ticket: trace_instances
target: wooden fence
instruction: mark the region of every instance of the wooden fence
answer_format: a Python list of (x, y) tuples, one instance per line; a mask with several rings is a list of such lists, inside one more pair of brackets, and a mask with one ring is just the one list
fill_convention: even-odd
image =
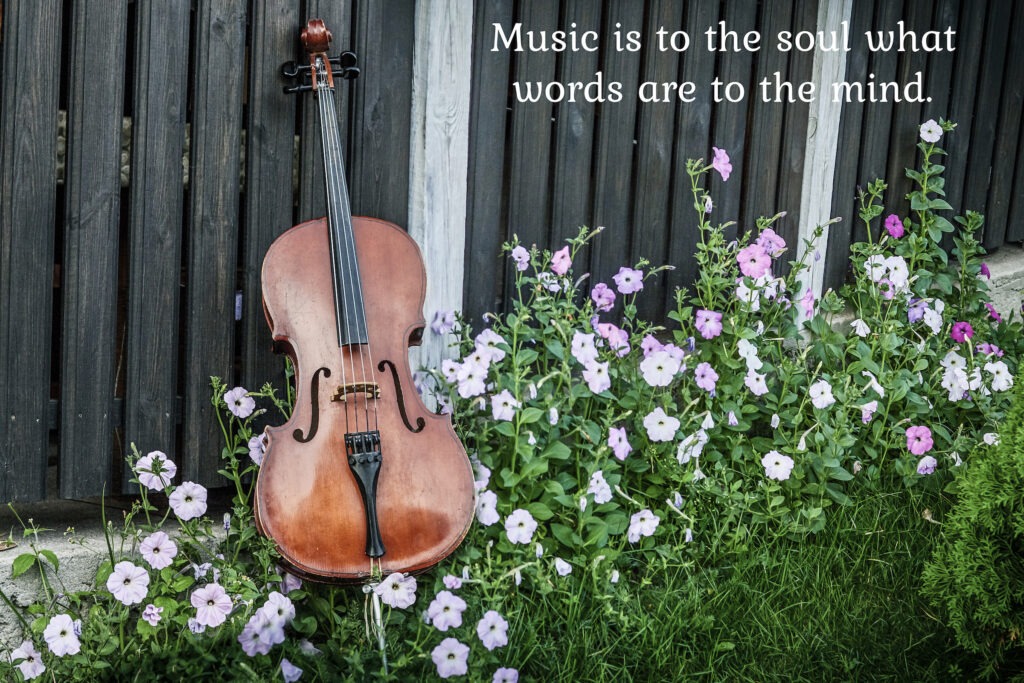
[[(413, 42), (424, 0), (173, 0), (162, 2), (135, 0), (8, 0), (2, 6), (0, 149), (0, 501), (89, 496), (123, 488), (122, 457), (129, 443), (174, 454), (186, 479), (214, 483), (220, 436), (209, 400), (211, 374), (251, 388), (280, 375), (280, 362), (270, 354), (259, 294), (259, 265), (270, 241), (295, 222), (323, 214), (316, 113), (307, 100), (281, 94), (280, 63), (298, 57), (297, 27), (320, 15), (334, 32), (334, 47), (358, 51), (364, 74), (340, 95), (353, 210), (405, 225), (410, 217), (412, 120), (422, 94), (415, 90)], [(602, 279), (641, 256), (678, 267), (649, 288), (640, 314), (658, 318), (696, 271), (691, 255), (696, 237), (684, 160), (725, 147), (734, 161), (730, 181), (711, 180), (716, 216), (747, 230), (758, 215), (787, 211), (780, 230), (791, 245), (798, 237), (807, 140), (815, 133), (808, 104), (765, 104), (750, 95), (759, 80), (776, 72), (796, 83), (814, 77), (813, 53), (773, 51), (676, 54), (657, 50), (541, 53), (492, 51), (495, 23), (541, 29), (593, 28), (608, 45), (617, 26), (649, 36), (659, 26), (685, 28), (693, 37), (720, 20), (739, 32), (815, 31), (824, 5), (847, 7), (852, 32), (891, 26), (902, 17), (914, 29), (954, 27), (956, 52), (870, 54), (858, 48), (844, 56), (847, 79), (905, 80), (922, 69), (931, 102), (842, 106), (831, 212), (846, 219), (827, 242), (825, 284), (835, 287), (845, 278), (849, 240), (856, 239), (853, 188), (881, 174), (893, 181), (892, 198), (906, 191), (901, 169), (913, 162), (917, 125), (928, 117), (947, 116), (961, 125), (951, 140), (947, 189), (951, 203), (988, 213), (985, 242), (990, 248), (1024, 239), (1024, 137), (1021, 126), (1024, 50), (1024, 2), (954, 0), (481, 0), (473, 3), (472, 83), (463, 308), (472, 317), (502, 308), (506, 290), (499, 245), (516, 233), (523, 242), (553, 247), (583, 224), (608, 227), (576, 267)], [(511, 90), (514, 81), (590, 82), (597, 72), (634, 92), (641, 81), (709, 83), (714, 76), (743, 83), (749, 96), (739, 103), (713, 103), (705, 86), (694, 103), (642, 103), (630, 95), (617, 103), (519, 103)]]

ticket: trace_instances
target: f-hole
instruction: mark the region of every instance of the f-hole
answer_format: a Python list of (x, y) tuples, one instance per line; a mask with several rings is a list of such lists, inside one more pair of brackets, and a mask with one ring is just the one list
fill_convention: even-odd
[(293, 432), (293, 436), (295, 440), (301, 443), (307, 443), (313, 439), (318, 429), (319, 415), (319, 379), (321, 374), (326, 378), (331, 376), (330, 368), (325, 367), (321, 367), (313, 374), (310, 389), (312, 397), (312, 414), (310, 427), (308, 433), (304, 436), (302, 430), (297, 428)]
[(378, 371), (384, 371), (385, 367), (389, 368), (391, 372), (395, 386), (396, 392), (397, 402), (401, 417), (407, 429), (414, 433), (418, 433), (424, 429), (425, 425), (425, 421), (423, 417), (417, 417), (415, 429), (408, 418), (403, 391), (398, 375), (397, 369), (393, 362), (386, 359), (379, 362), (378, 367)]

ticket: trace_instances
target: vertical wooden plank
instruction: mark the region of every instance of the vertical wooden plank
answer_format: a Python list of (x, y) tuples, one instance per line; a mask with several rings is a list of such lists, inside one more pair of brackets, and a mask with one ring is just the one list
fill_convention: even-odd
[[(809, 120), (806, 127), (806, 143), (803, 158), (802, 192), (798, 217), (799, 231), (797, 244), (791, 246), (791, 253), (808, 264), (808, 268), (798, 275), (799, 281), (818, 298), (822, 296), (825, 262), (821, 257), (826, 245), (823, 241), (816, 241), (815, 233), (818, 226), (826, 224), (831, 217), (832, 181), (835, 175), (841, 103), (833, 102), (831, 97), (819, 97), (809, 107)], [(852, 0), (824, 0), (814, 8), (809, 2), (798, 10), (803, 22), (809, 20), (809, 13), (815, 10), (817, 31), (826, 34), (832, 31), (839, 32), (844, 21), (849, 21)], [(829, 84), (842, 81), (845, 74), (845, 53), (818, 51), (813, 56), (811, 80), (817, 84), (817, 91), (827, 90)], [(804, 309), (800, 306), (798, 315), (805, 318)]]
[[(1022, 127), (1021, 109), (1024, 102), (1024, 50), (1019, 48), (1021, 40), (1012, 40), (1007, 44), (1004, 58), (1005, 70), (1001, 85), (998, 123), (992, 140), (993, 148), (984, 233), (984, 245), (990, 249), (999, 247), (1004, 243), (1008, 230), (1009, 207), (1014, 181), (1015, 169), (1023, 164), (1021, 158), (1004, 151), (1017, 149)], [(1009, 36), (1021, 36), (1024, 31), (1024, 7), (1019, 4), (1014, 4), (1009, 32)]]
[[(314, 94), (305, 93), (296, 95), (301, 116), (298, 222), (326, 215), (324, 167), (319, 115)], [(300, 40), (300, 31), (310, 19), (321, 18), (332, 34), (331, 54), (336, 55), (342, 51), (354, 49), (352, 30), (352, 2), (338, 2), (330, 0), (307, 0), (305, 15), (300, 18), (294, 33), (294, 57), (290, 56), (283, 60), (294, 59), (301, 63), (309, 61)], [(336, 83), (339, 120), (344, 155), (347, 161), (350, 148), (348, 143), (349, 99), (352, 89), (346, 82)], [(366, 68), (365, 55), (358, 55), (361, 67)]]
[(357, 3), (356, 46), (363, 68), (350, 93), (340, 93), (341, 98), (351, 96), (352, 126), (351, 158), (349, 180), (353, 214), (378, 217), (404, 227), (408, 222), (409, 170), (412, 95), (415, 4), (406, 0), (377, 0)]
[(500, 246), (504, 239), (504, 168), (508, 149), (505, 144), (506, 136), (510, 53), (503, 49), (493, 51), (494, 24), (500, 24), (507, 32), (512, 24), (512, 0), (494, 0), (478, 4), (475, 9), (470, 110), (465, 282), (469, 283), (464, 292), (463, 309), (468, 316), (478, 320), (485, 311), (496, 311), (500, 295), (500, 278), (487, 276), (501, 268), (498, 258)]
[(293, 59), (294, 36), (300, 24), (298, 8), (292, 0), (269, 0), (252, 4), (251, 33), (246, 149), (245, 230), (243, 237), (242, 309), (241, 386), (255, 389), (267, 381), (274, 383), (281, 392), (284, 388), (283, 360), (273, 355), (270, 335), (262, 309), (261, 269), (264, 256), (271, 242), (292, 224), (294, 219), (292, 181), (297, 98), (283, 93), (279, 69), (281, 62)]
[(41, 499), (45, 497), (48, 448), (48, 409), (50, 396), (53, 277), (53, 233), (55, 228), (57, 125), (60, 67), (62, 8), (60, 0), (7, 3), (2, 30), (2, 74), (0, 100), (0, 502)]
[[(845, 74), (846, 53), (815, 51), (808, 52), (794, 51), (789, 54), (788, 74), (792, 83), (815, 81), (817, 95), (813, 103), (798, 101), (785, 107), (782, 137), (779, 153), (779, 169), (775, 211), (786, 211), (787, 215), (776, 224), (775, 229), (785, 240), (789, 248), (788, 253), (776, 262), (775, 271), (778, 276), (789, 273), (789, 262), (797, 256), (805, 229), (813, 234), (813, 228), (831, 217), (831, 180), (838, 153), (836, 138), (842, 107), (831, 102), (830, 84)], [(845, 0), (795, 0), (792, 19), (792, 31), (820, 31), (841, 33), (841, 20), (849, 20), (850, 12)], [(822, 258), (818, 265), (823, 273), (827, 236), (815, 246)], [(815, 171), (810, 171), (813, 156), (820, 164)], [(809, 174), (813, 182), (808, 188), (804, 183)], [(804, 200), (812, 197), (815, 202), (805, 207)], [(819, 13), (822, 9), (824, 25), (819, 26)], [(818, 288), (824, 286), (819, 278), (814, 282)], [(815, 58), (820, 55), (821, 63), (816, 65)]]
[[(634, 200), (637, 94), (641, 64), (641, 52), (627, 49), (628, 32), (642, 32), (644, 28), (644, 3), (626, 3), (610, 2), (606, 9), (605, 33), (602, 37), (602, 70), (606, 81), (621, 82), (622, 96), (621, 102), (605, 102), (599, 107), (598, 136), (594, 159), (594, 223), (607, 228), (593, 242), (590, 271), (597, 282), (611, 278), (621, 266), (627, 265), (631, 242), (635, 238), (631, 207)], [(617, 49), (616, 35), (621, 36), (622, 50)]]
[(239, 156), (242, 106), (246, 8), (246, 0), (202, 0), (197, 7), (193, 86), (193, 112), (191, 146), (188, 269), (185, 357), (183, 478), (203, 483), (216, 482), (221, 438), (210, 400), (210, 376), (219, 376), (231, 383), (234, 379), (234, 324), (239, 206)]
[(181, 283), (181, 230), (183, 222), (183, 194), (182, 157), (185, 139), (190, 12), (188, 4), (142, 2), (136, 9), (135, 81), (132, 134), (132, 168), (130, 190), (130, 268), (126, 348), (125, 437), (144, 451), (158, 449), (170, 452), (175, 445), (178, 350), (179, 346), (179, 291)]
[[(542, 248), (547, 246), (550, 215), (551, 184), (549, 158), (551, 153), (553, 105), (543, 96), (536, 102), (519, 102), (512, 93), (511, 136), (509, 144), (511, 155), (508, 171), (508, 202), (509, 208), (506, 239), (517, 233), (524, 245), (536, 244)], [(556, 58), (553, 52), (532, 52), (528, 50), (514, 55), (514, 82), (547, 84), (553, 81), (556, 73)], [(545, 31), (549, 34), (559, 26), (559, 0), (538, 0), (524, 4), (519, 19), (525, 30)]]
[[(668, 262), (676, 266), (676, 270), (667, 273), (665, 278), (669, 291), (690, 285), (695, 279), (697, 274), (697, 264), (694, 258), (695, 246), (700, 237), (697, 230), (689, 178), (686, 172), (686, 160), (702, 158), (709, 162), (710, 146), (709, 142), (713, 110), (710, 89), (699, 84), (709, 84), (716, 73), (716, 60), (696, 45), (683, 56), (680, 81), (698, 83), (695, 102), (677, 108), (675, 167), (673, 190), (674, 198), (668, 257)], [(719, 3), (690, 2), (687, 6), (684, 27), (693, 40), (703, 39), (702, 31), (719, 21)], [(718, 221), (718, 215), (713, 213), (713, 220)]]
[[(638, 114), (636, 195), (634, 199), (632, 223), (634, 229), (631, 262), (645, 257), (655, 265), (666, 263), (670, 224), (675, 111), (680, 102), (675, 96), (667, 102), (640, 103)], [(658, 84), (677, 81), (680, 58), (674, 50), (660, 51), (655, 32), (661, 27), (676, 27), (682, 24), (682, 5), (674, 0), (652, 0), (643, 33), (646, 38), (643, 54), (642, 80)], [(670, 293), (662, 276), (645, 281), (645, 294), (637, 299), (638, 312), (643, 319), (656, 320), (664, 316), (667, 297)]]
[(63, 350), (62, 357), (60, 491), (62, 498), (95, 495), (110, 490), (114, 420), (113, 411), (116, 348), (117, 284), (120, 210), (120, 165), (124, 61), (127, 0), (101, 3), (75, 3), (72, 8), (66, 181), (65, 249), (63, 271)]
[[(473, 30), (473, 5), (457, 0), (418, 0), (416, 17), (414, 101), (408, 232), (420, 246), (427, 273), (427, 287), (423, 313), (428, 322), (437, 310), (451, 310), (460, 308), (463, 296), (467, 196), (466, 192), (471, 72), (471, 45), (461, 38)], [(442, 359), (452, 356), (446, 345), (451, 341), (426, 332), (421, 349), (414, 356), (413, 366), (440, 367)]]
[(974, 207), (964, 205), (964, 187), (977, 179), (968, 177), (968, 163), (969, 153), (972, 148), (972, 129), (976, 113), (978, 85), (984, 74), (979, 71), (981, 64), (982, 46), (986, 39), (985, 21), (988, 10), (988, 0), (977, 0), (973, 2), (962, 2), (960, 13), (952, 88), (948, 118), (957, 124), (957, 129), (943, 141), (943, 147), (949, 154), (944, 159), (946, 166), (946, 200), (960, 212)]
[[(714, 131), (711, 144), (728, 151), (733, 168), (729, 181), (722, 181), (717, 173), (710, 174), (710, 184), (720, 221), (737, 220), (743, 215), (743, 186), (748, 179), (745, 172), (747, 151), (748, 115), (755, 83), (753, 76), (753, 54), (740, 45), (739, 50), (734, 50), (734, 42), (730, 40), (727, 50), (719, 53), (719, 69), (715, 72), (723, 84), (719, 91), (724, 100), (715, 106)], [(728, 31), (737, 33), (741, 39), (744, 34), (757, 28), (756, 4), (738, 0), (725, 0), (722, 20), (726, 23)], [(730, 82), (740, 82), (746, 91), (743, 101), (732, 103), (725, 100), (726, 84)], [(727, 234), (735, 236), (738, 230), (736, 225), (727, 230)], [(702, 34), (703, 48), (707, 48), (707, 37)], [(718, 30), (720, 23), (713, 26)]]
[(785, 93), (781, 103), (763, 101), (762, 78), (769, 82), (767, 93), (770, 98), (776, 97), (774, 85), (777, 72), (781, 81), (801, 82), (789, 75), (789, 55), (774, 48), (774, 37), (782, 30), (795, 31), (792, 0), (776, 0), (761, 5), (758, 26), (764, 43), (758, 56), (754, 82), (755, 86), (748, 95), (751, 101), (751, 120), (748, 157), (750, 167), (762, 171), (752, 175), (746, 183), (744, 210), (740, 225), (741, 230), (753, 230), (757, 216), (772, 215), (778, 210), (796, 208), (777, 205), (779, 174), (773, 170), (779, 168), (783, 127), (787, 112), (796, 105), (788, 104)]
[[(591, 174), (596, 104), (577, 97), (576, 102), (562, 101), (557, 108), (556, 115), (552, 185), (551, 234), (547, 240), (551, 245), (558, 244), (567, 237), (575, 235), (579, 227), (592, 223)], [(598, 52), (580, 50), (563, 52), (559, 62), (557, 79), (563, 83), (590, 83), (599, 69)], [(568, 0), (565, 4), (562, 29), (569, 31), (574, 23), (578, 32), (594, 31), (600, 34), (601, 24), (601, 3), (590, 0)]]
[[(1006, 85), (1003, 78), (1008, 41), (1012, 7), (1010, 3), (994, 2), (990, 4), (986, 24), (974, 117), (971, 134), (972, 142), (968, 150), (968, 164), (965, 174), (969, 180), (965, 185), (961, 209), (987, 213), (986, 205), (988, 186), (993, 178), (993, 163), (996, 152), (994, 145), (999, 133), (998, 128), (1000, 94)], [(997, 235), (993, 240), (990, 223), (986, 221), (983, 243), (987, 249), (1002, 243), (1002, 234)]]

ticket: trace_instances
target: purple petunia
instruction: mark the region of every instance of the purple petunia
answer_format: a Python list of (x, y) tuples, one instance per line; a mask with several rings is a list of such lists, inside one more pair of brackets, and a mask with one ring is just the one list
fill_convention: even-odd
[(468, 668), (467, 663), (470, 647), (449, 636), (443, 640), (431, 653), (431, 657), (436, 667), (437, 675), (441, 678), (466, 675)]
[(974, 333), (972, 326), (967, 322), (961, 321), (953, 323), (951, 330), (950, 335), (953, 340), (958, 343), (965, 343), (967, 339), (973, 337)]
[(552, 256), (550, 268), (553, 273), (560, 276), (565, 275), (568, 271), (572, 263), (569, 247), (567, 246), (554, 253)]
[(618, 291), (622, 294), (628, 294), (635, 293), (643, 289), (643, 274), (641, 270), (634, 269), (626, 267), (621, 267), (617, 274), (613, 278), (616, 284)]
[(255, 406), (255, 400), (250, 396), (245, 388), (241, 387), (236, 387), (224, 393), (223, 398), (230, 412), (240, 419), (244, 419), (250, 416), (254, 412)]
[(741, 273), (755, 279), (763, 277), (769, 270), (771, 266), (771, 258), (765, 248), (758, 244), (754, 243), (745, 247), (738, 252), (737, 257)]
[(890, 236), (895, 239), (901, 238), (905, 233), (905, 227), (901, 218), (895, 214), (890, 214), (886, 219), (884, 224), (887, 231)]
[(625, 460), (632, 450), (632, 447), (627, 438), (627, 434), (625, 428), (619, 428), (613, 427), (609, 429), (608, 445), (612, 450), (616, 458), (621, 461)]
[(722, 313), (717, 312), (704, 309), (698, 309), (695, 315), (695, 327), (704, 339), (712, 339), (720, 335), (723, 329), (722, 320)]
[(907, 447), (910, 452), (915, 455), (922, 455), (931, 450), (933, 446), (933, 440), (931, 432), (929, 428), (925, 426), (911, 426), (906, 431)]
[(714, 155), (711, 166), (720, 174), (723, 181), (727, 181), (733, 169), (729, 156), (726, 150), (712, 147)]
[(609, 311), (613, 308), (616, 297), (615, 291), (609, 287), (604, 283), (598, 283), (593, 289), (591, 293), (591, 298), (594, 302), (597, 311), (601, 312), (605, 312)]

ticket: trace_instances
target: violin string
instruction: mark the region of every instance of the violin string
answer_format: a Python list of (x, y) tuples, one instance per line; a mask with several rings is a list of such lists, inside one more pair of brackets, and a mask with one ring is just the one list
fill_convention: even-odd
[[(327, 110), (328, 102), (333, 100), (333, 93), (328, 87), (323, 60), (318, 56), (314, 61), (315, 72), (314, 76), (317, 87), (316, 98), (320, 115), (324, 170), (327, 187), (326, 198), (328, 217), (328, 237), (332, 269), (332, 290), (334, 298), (336, 321), (336, 331), (340, 348), (344, 340), (344, 327), (342, 313), (344, 304), (345, 292), (339, 290), (339, 284), (344, 291), (344, 282), (338, 277), (342, 266), (340, 262), (340, 247), (337, 243), (335, 225), (336, 208), (330, 191), (332, 171), (329, 151), (331, 147), (329, 120)], [(341, 386), (344, 387), (348, 382), (344, 358), (341, 364)], [(345, 411), (346, 432), (350, 431), (348, 411)]]
[[(353, 352), (359, 356), (359, 379), (366, 387), (367, 379), (367, 359), (370, 365), (370, 387), (377, 387), (365, 307), (363, 300), (358, 260), (355, 248), (351, 213), (343, 171), (340, 137), (332, 87), (326, 86), (329, 97), (323, 98), (326, 115), (322, 122), (332, 124), (322, 126), (325, 130), (325, 158), (335, 159), (332, 170), (332, 185), (338, 195), (330, 199), (339, 203), (334, 214), (339, 220), (349, 219), (345, 234), (353, 240), (341, 256), (347, 261), (341, 272), (343, 278), (349, 278), (347, 283), (343, 281), (344, 301), (354, 307), (348, 310), (359, 312), (353, 321), (356, 325), (356, 338), (366, 340), (366, 355), (358, 348), (349, 353), (353, 377), (356, 376), (355, 359), (351, 357)], [(367, 432), (371, 429), (371, 413), (373, 417), (373, 429), (377, 427), (376, 401), (370, 411), (371, 401), (364, 392), (363, 415)], [(357, 412), (357, 430), (359, 429)]]

